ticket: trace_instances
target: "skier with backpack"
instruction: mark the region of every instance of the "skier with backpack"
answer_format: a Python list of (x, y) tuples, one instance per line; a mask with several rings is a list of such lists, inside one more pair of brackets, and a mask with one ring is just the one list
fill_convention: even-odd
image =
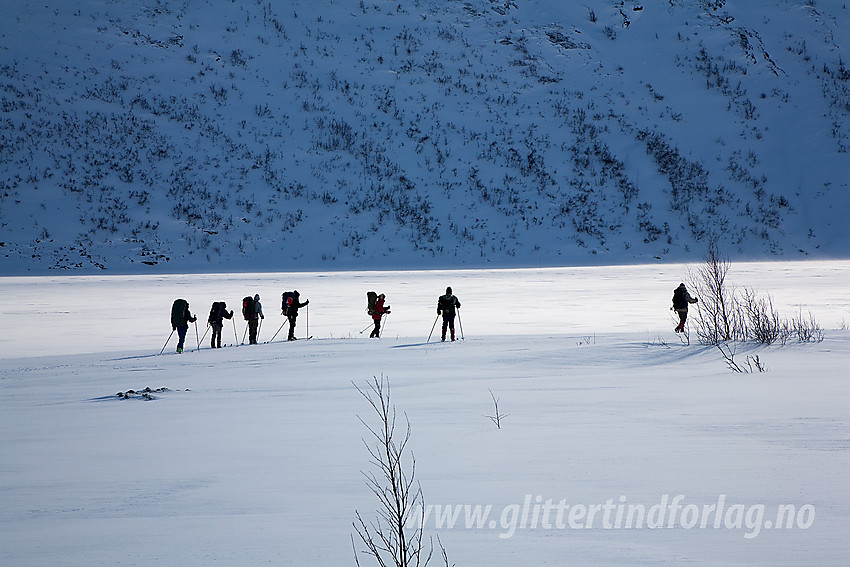
[(284, 292), (282, 295), (282, 314), (287, 317), (289, 324), (288, 340), (292, 341), (296, 340), (295, 333), (296, 320), (298, 315), (298, 310), (302, 307), (309, 305), (309, 299), (302, 303), (300, 301), (300, 294), (297, 290), (290, 292)]
[(228, 312), (226, 308), (226, 304), (223, 300), (222, 302), (213, 302), (208, 319), (208, 323), (212, 329), (211, 348), (221, 348), (221, 340), (223, 324), (223, 319), (231, 319), (234, 314), (232, 310)]
[(698, 299), (691, 296), (687, 290), (684, 283), (681, 283), (674, 291), (671, 309), (678, 313), (680, 319), (680, 323), (673, 331), (677, 333), (684, 332), (684, 329), (688, 314), (688, 308), (689, 304), (697, 303)]
[(265, 319), (262, 310), (262, 306), (260, 302), (260, 297), (257, 293), (254, 297), (246, 296), (242, 302), (242, 311), (243, 317), (248, 324), (249, 344), (257, 344), (258, 327), (260, 320)]
[(454, 321), (457, 310), (461, 305), (457, 297), (453, 295), (451, 287), (447, 287), (444, 295), (439, 297), (437, 304), (437, 312), (438, 316), (442, 314), (443, 319), (442, 328), (442, 341), (446, 341), (446, 336), (447, 328), (450, 329), (451, 337), (451, 341), (455, 341), (455, 334)]
[(370, 335), (370, 338), (380, 338), (381, 326), (381, 322), (384, 315), (390, 313), (390, 306), (385, 304), (385, 295), (383, 294), (378, 295), (375, 291), (367, 292), (367, 311), (374, 321), (374, 328)]
[(171, 319), (172, 329), (178, 331), (178, 343), (176, 353), (183, 353), (185, 338), (188, 328), (188, 323), (194, 323), (197, 319), (190, 314), (188, 302), (184, 299), (176, 299), (172, 304)]

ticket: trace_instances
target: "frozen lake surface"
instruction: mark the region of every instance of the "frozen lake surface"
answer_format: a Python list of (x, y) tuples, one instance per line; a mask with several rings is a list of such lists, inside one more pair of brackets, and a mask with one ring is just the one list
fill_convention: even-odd
[[(235, 311), (240, 343), (245, 326), (239, 314), (241, 297), (259, 293), (267, 316), (259, 340), (268, 340), (284, 321), (279, 309), (281, 292), (296, 289), (311, 302), (308, 310), (301, 310), (299, 329), (321, 338), (361, 338), (360, 331), (370, 322), (365, 313), (366, 291), (384, 292), (393, 311), (386, 322), (386, 337), (426, 338), (434, 320), (436, 299), (450, 285), (462, 303), (462, 321), (469, 336), (635, 332), (651, 335), (672, 330), (669, 310), (672, 291), (696, 266), (679, 265), (626, 266), (501, 270), (239, 274), (215, 275), (30, 277), (0, 278), (0, 310), (4, 315), (4, 325), (0, 332), (0, 356), (38, 356), (87, 352), (160, 349), (170, 333), (170, 305), (177, 296), (189, 300), (191, 311), (200, 316), (199, 329), (202, 335), (212, 301), (224, 301)], [(792, 263), (736, 263), (729, 274), (730, 284), (771, 293), (778, 310), (787, 316), (811, 310), (825, 328), (835, 328), (850, 322), (850, 262), (800, 262)]]

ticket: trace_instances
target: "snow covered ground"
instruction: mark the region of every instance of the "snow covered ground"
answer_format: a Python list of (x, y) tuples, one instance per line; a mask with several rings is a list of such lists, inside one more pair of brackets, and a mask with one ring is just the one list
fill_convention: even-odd
[[(781, 314), (811, 311), (827, 330), (823, 343), (766, 347), (739, 345), (737, 356), (758, 355), (768, 372), (743, 375), (730, 372), (716, 349), (678, 341), (668, 309), (673, 287), (687, 278), (687, 266), (671, 265), (509, 270), (36, 278), (0, 278), (0, 404), (0, 565), (354, 565), (350, 534), (356, 510), (370, 520), (377, 506), (361, 472), (371, 470), (363, 439), (374, 416), (355, 388), (382, 374), (390, 381), (394, 405), (410, 419), (417, 474), (429, 506), (425, 533), (440, 537), (452, 562), (461, 565), (847, 565), (850, 498), (845, 472), (850, 468), (850, 335), (845, 328), (850, 315), (850, 262), (733, 264), (732, 282), (770, 292)], [(315, 340), (172, 354), (175, 340), (158, 356), (168, 334), (170, 301), (183, 296), (204, 322), (212, 300), (225, 300), (232, 309), (245, 294), (260, 293), (267, 316), (259, 339), (268, 340), (281, 323), (279, 293), (295, 288), (312, 301), (299, 320), (299, 335), (309, 332)], [(426, 344), (437, 298), (447, 284), (460, 296), (465, 342)], [(385, 292), (392, 311), (382, 340), (366, 340), (365, 291)], [(115, 393), (153, 387), (152, 400), (118, 398)], [(467, 529), (464, 504), (490, 514)], [(501, 430), (486, 417), (494, 413), (490, 391), (500, 399)], [(233, 329), (225, 326), (225, 342), (233, 342)], [(197, 346), (193, 327), (187, 344)]]

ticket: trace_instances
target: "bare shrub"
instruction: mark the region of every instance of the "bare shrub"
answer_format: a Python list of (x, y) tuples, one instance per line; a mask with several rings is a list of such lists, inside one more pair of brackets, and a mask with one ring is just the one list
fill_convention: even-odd
[(810, 311), (807, 317), (803, 317), (802, 310), (795, 317), (789, 320), (788, 327), (790, 331), (790, 335), (795, 338), (799, 342), (803, 343), (812, 342), (822, 342), (824, 338), (824, 333), (823, 329)]
[(771, 345), (781, 337), (783, 325), (779, 314), (774, 307), (772, 298), (769, 294), (761, 298), (754, 290), (745, 288), (740, 295), (740, 299), (737, 303), (743, 311), (742, 315), (746, 322), (745, 332), (747, 337), (761, 344)]
[(783, 319), (775, 308), (772, 297), (768, 294), (761, 296), (754, 290), (746, 288), (739, 292), (727, 283), (726, 278), (731, 265), (728, 259), (719, 252), (716, 243), (712, 242), (702, 264), (695, 273), (690, 273), (690, 286), (700, 300), (694, 307), (697, 314), (693, 319), (698, 339), (701, 343), (715, 346), (737, 340), (752, 340), (758, 343), (768, 345), (778, 342), (784, 346), (789, 340), (803, 343), (824, 341), (824, 330), (810, 311), (806, 317), (801, 311), (792, 319)]
[[(415, 459), (413, 453), (407, 449), (411, 433), (410, 423), (405, 415), (405, 428), (401, 434), (397, 427), (397, 416), (395, 408), (391, 402), (389, 381), (375, 376), (366, 389), (355, 387), (366, 400), (378, 416), (378, 425), (374, 428), (361, 419), (370, 434), (370, 440), (363, 439), (376, 471), (364, 472), (369, 488), (379, 501), (376, 519), (368, 523), (357, 510), (353, 526), (365, 548), (362, 553), (373, 558), (379, 567), (426, 567), (432, 558), (434, 549), (432, 541), (424, 539), (424, 500), (421, 487), (415, 477)], [(352, 534), (352, 545), (355, 550), (355, 563), (360, 566), (355, 540)], [(449, 564), (445, 551), (440, 544), (442, 558)]]
[(740, 310), (736, 300), (734, 288), (729, 285), (726, 280), (731, 264), (727, 257), (720, 253), (716, 243), (712, 242), (702, 264), (691, 277), (691, 286), (700, 301), (695, 305), (697, 313), (695, 326), (698, 338), (704, 344), (717, 345), (722, 342), (740, 339), (744, 336)]

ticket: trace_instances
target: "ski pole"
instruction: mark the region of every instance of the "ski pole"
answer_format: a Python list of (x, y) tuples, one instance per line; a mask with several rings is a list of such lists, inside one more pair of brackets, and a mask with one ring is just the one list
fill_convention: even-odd
[(234, 346), (239, 346), (237, 345), (238, 341), (238, 336), (235, 323), (235, 319), (231, 319), (233, 325), (234, 335), (234, 339), (235, 341)]
[(381, 315), (381, 325), (379, 330), (378, 337), (380, 339), (382, 334), (385, 329), (385, 321), (388, 317), (389, 316), (385, 313)]
[(305, 322), (305, 328), (306, 338), (310, 338), (309, 331), (309, 303), (306, 307)]
[(366, 330), (373, 326), (374, 323), (370, 323), (369, 325), (359, 332), (361, 334), (365, 332), (365, 330)]
[(263, 322), (264, 319), (260, 319), (257, 332), (256, 340), (259, 341), (259, 338)]
[(434, 323), (432, 326), (431, 332), (429, 334), (428, 339), (425, 343), (430, 342), (430, 339), (433, 333), (433, 331), (440, 316), (440, 314), (439, 313), (435, 319)]
[(457, 310), (457, 314), (459, 327), (461, 338), (461, 340), (465, 340), (463, 331), (461, 318), (460, 315), (460, 310), (459, 307)]
[(207, 329), (206, 330), (203, 336), (202, 335), (200, 340), (202, 343), (205, 338), (211, 327), (212, 326), (208, 323)]
[(171, 333), (168, 338), (161, 351), (160, 354), (162, 354), (168, 343), (173, 335), (174, 331), (174, 329), (172, 329)]
[(250, 324), (250, 322), (248, 322), (246, 326), (245, 332), (243, 334), (243, 338), (241, 344), (242, 345), (244, 345), (244, 342), (245, 338), (247, 335)]
[(194, 323), (195, 328), (196, 332), (197, 349), (199, 352), (200, 348), (200, 340), (198, 332), (197, 323), (197, 319)]
[(285, 324), (287, 323), (287, 319), (286, 318), (279, 328), (272, 337), (269, 342), (273, 342), (276, 337), (282, 329)]

